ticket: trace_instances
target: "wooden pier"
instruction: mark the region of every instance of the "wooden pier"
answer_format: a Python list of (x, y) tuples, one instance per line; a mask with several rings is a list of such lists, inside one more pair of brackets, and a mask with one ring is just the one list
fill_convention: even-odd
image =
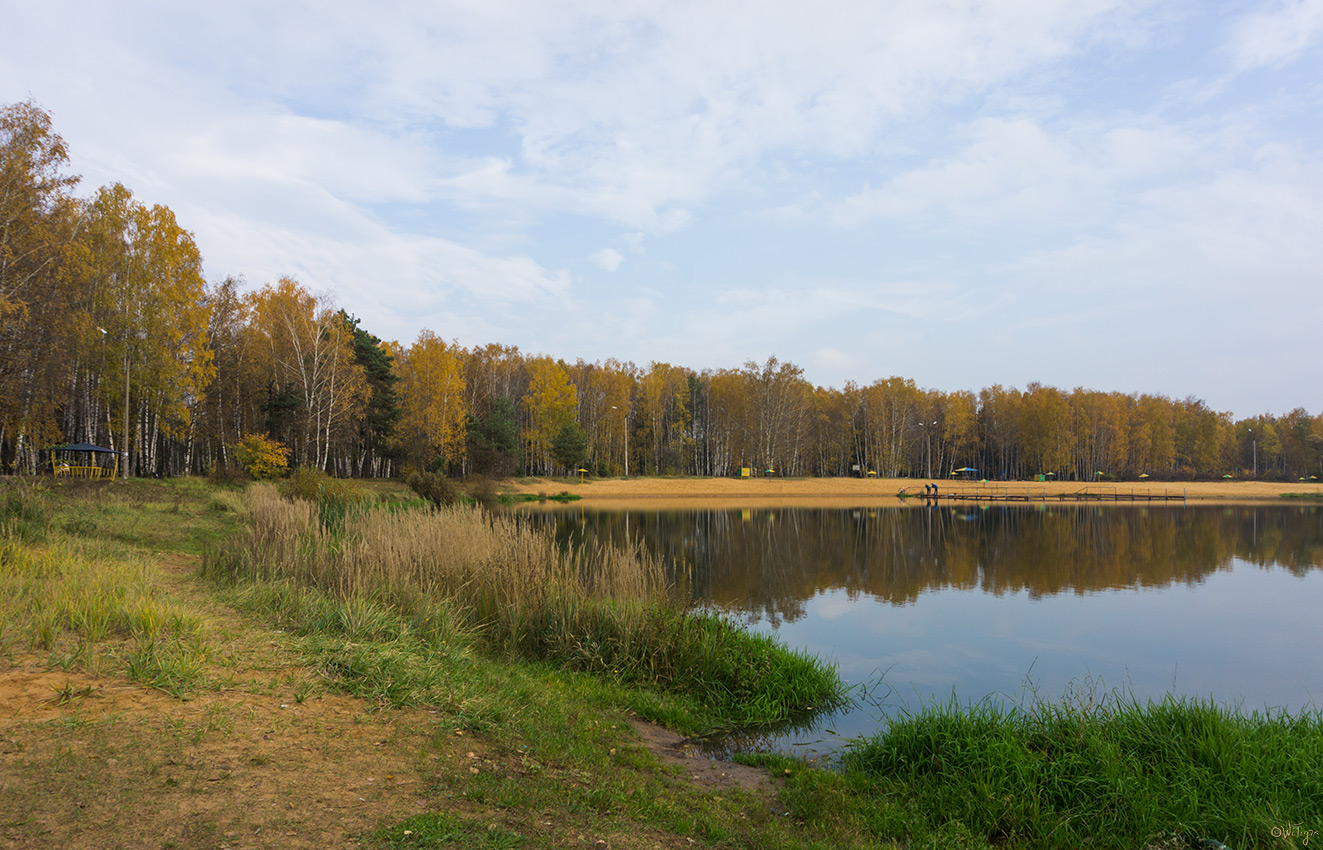
[(1050, 493), (1042, 487), (990, 484), (973, 486), (939, 485), (935, 490), (902, 488), (897, 495), (903, 498), (918, 498), (930, 501), (1019, 502), (1186, 502), (1186, 495), (1184, 491), (1172, 493), (1164, 489), (1161, 493), (1146, 489), (1125, 489), (1117, 487), (1090, 485), (1075, 491)]

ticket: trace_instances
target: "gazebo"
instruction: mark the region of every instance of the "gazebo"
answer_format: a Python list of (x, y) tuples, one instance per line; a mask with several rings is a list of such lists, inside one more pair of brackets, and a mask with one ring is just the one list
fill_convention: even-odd
[[(51, 453), (52, 472), (57, 477), (63, 476), (94, 479), (101, 478), (115, 478), (118, 473), (119, 451), (87, 443), (76, 443), (53, 447)], [(106, 465), (99, 461), (106, 455), (110, 455), (111, 465)]]

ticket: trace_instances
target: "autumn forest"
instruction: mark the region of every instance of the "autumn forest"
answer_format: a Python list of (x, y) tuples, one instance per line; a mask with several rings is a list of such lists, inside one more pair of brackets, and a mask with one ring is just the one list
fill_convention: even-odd
[(955, 468), (972, 467), (988, 478), (1021, 478), (1048, 473), (1070, 479), (1251, 476), (1292, 480), (1323, 474), (1323, 416), (1299, 410), (1238, 420), (1193, 398), (1040, 386), (947, 392), (924, 389), (899, 376), (834, 389), (809, 384), (799, 366), (772, 358), (736, 369), (701, 370), (666, 363), (568, 362), (495, 343), (468, 349), (426, 329), (408, 344), (377, 339), (353, 314), (289, 276), (254, 287), (233, 276), (208, 282), (194, 238), (169, 208), (141, 201), (118, 182), (81, 196), (66, 147), (45, 110), (30, 102), (0, 106), (0, 471), (37, 473), (47, 461), (46, 449), (67, 442), (90, 442), (129, 453), (130, 475), (202, 474), (234, 466), (234, 447), (256, 434), (281, 443), (294, 463), (342, 476), (393, 476), (420, 469), (452, 474), (558, 474), (583, 467), (594, 474), (733, 475), (743, 468), (776, 475), (946, 477)]

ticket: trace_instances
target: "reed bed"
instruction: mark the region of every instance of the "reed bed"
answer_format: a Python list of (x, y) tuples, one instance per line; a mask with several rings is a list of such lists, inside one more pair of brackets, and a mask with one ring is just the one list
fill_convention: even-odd
[(301, 629), (290, 617), (342, 634), (363, 630), (353, 625), (371, 611), (389, 611), (397, 624), (377, 630), (386, 639), (416, 638), (432, 647), (472, 641), (492, 651), (683, 694), (713, 709), (723, 722), (742, 724), (774, 722), (838, 702), (843, 697), (836, 672), (812, 658), (745, 631), (716, 615), (687, 612), (686, 573), (675, 573), (643, 549), (594, 544), (567, 548), (557, 543), (551, 531), (516, 516), (469, 506), (391, 512), (362, 504), (287, 499), (269, 485), (252, 486), (247, 499), (251, 528), (204, 558), (204, 574), (233, 585), (254, 580), (314, 589), (333, 601), (337, 614), (307, 615), (319, 606), (284, 595), (276, 606), (288, 625)]

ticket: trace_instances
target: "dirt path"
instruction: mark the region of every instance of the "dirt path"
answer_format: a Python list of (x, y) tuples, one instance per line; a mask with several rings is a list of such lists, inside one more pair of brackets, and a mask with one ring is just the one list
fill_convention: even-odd
[[(377, 711), (366, 701), (329, 692), (319, 672), (303, 666), (286, 635), (253, 623), (207, 596), (193, 579), (191, 559), (173, 555), (160, 563), (174, 592), (204, 614), (208, 643), (218, 649), (209, 685), (182, 701), (123, 678), (52, 669), (49, 658), (32, 653), (12, 655), (0, 663), (0, 847), (87, 850), (111, 847), (240, 848), (361, 848), (363, 835), (424, 812), (449, 810), (529, 831), (525, 814), (437, 796), (437, 786), (461, 787), (482, 771), (518, 771), (471, 736), (440, 725), (434, 713), (424, 710)], [(634, 726), (639, 743), (671, 769), (675, 782), (690, 782), (707, 791), (748, 790), (773, 801), (775, 783), (766, 771), (710, 760), (687, 747), (681, 735), (638, 721)], [(612, 839), (610, 846), (646, 848), (687, 846), (680, 837), (652, 834)], [(574, 819), (539, 812), (537, 830), (582, 830)]]
[(8, 658), (0, 678), (0, 847), (94, 849), (109, 847), (308, 848), (358, 847), (358, 837), (384, 823), (392, 823), (424, 810), (429, 775), (449, 763), (466, 770), (457, 746), (438, 746), (433, 723), (426, 711), (373, 712), (364, 701), (329, 693), (317, 671), (303, 667), (285, 635), (254, 624), (204, 595), (192, 576), (196, 560), (173, 554), (159, 562), (171, 592), (203, 615), (207, 644), (216, 650), (204, 686), (182, 700), (123, 678), (52, 669), (49, 658), (34, 653)]
[(3, 822), (0, 833), (7, 847), (79, 848), (132, 847), (264, 847), (313, 848), (358, 846), (357, 837), (382, 823), (401, 820), (427, 806), (417, 753), (429, 751), (426, 716), (372, 715), (359, 701), (327, 694), (299, 703), (289, 693), (215, 692), (187, 702), (120, 680), (27, 669), (7, 671), (0, 680), (0, 746), (3, 750)]

